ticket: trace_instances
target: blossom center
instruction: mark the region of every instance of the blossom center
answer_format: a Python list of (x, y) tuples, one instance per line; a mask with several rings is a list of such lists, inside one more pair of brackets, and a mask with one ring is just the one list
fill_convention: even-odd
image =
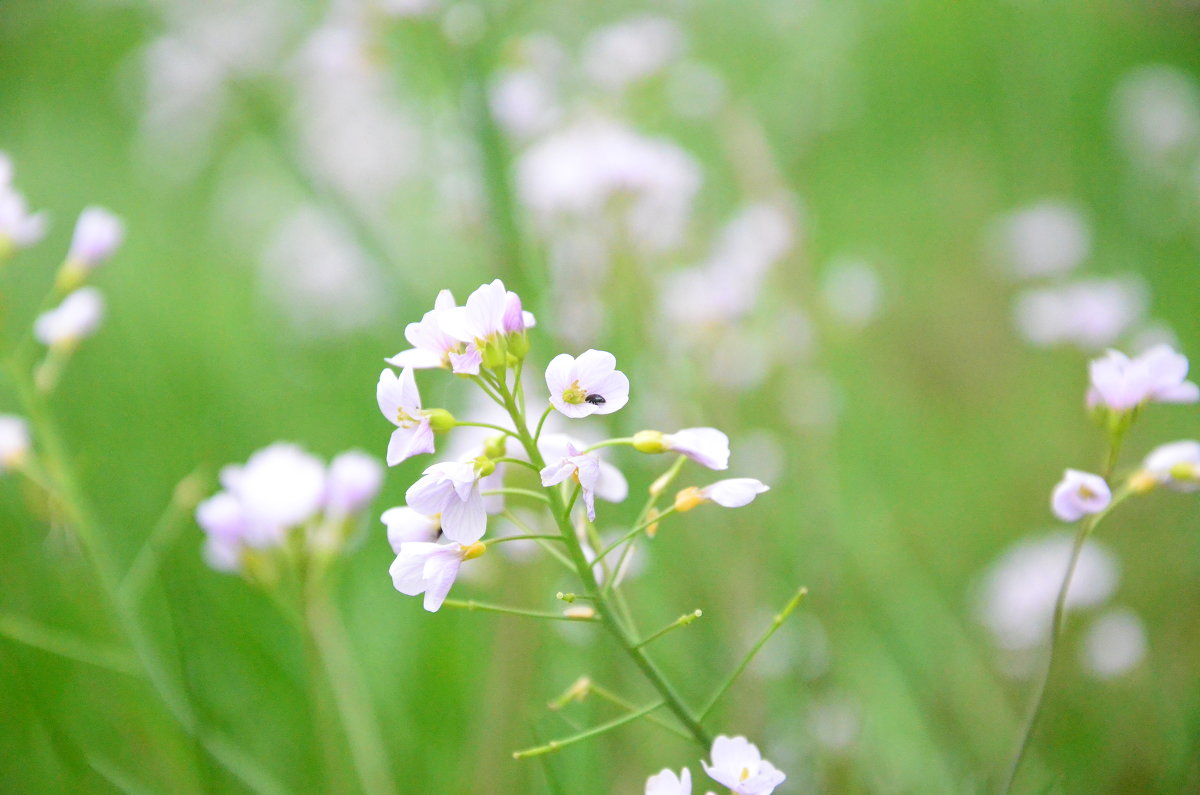
[(750, 771), (748, 767), (744, 767), (741, 772), (739, 778), (739, 782), (743, 782), (747, 780), (750, 776)]
[(580, 386), (576, 379), (562, 394), (562, 398), (565, 403), (576, 405), (584, 403), (588, 397), (588, 391)]
[(412, 416), (403, 406), (397, 409), (396, 421), (401, 427), (410, 428), (420, 423), (420, 418)]
[(1080, 485), (1078, 488), (1078, 494), (1080, 498), (1085, 500), (1090, 499), (1094, 499), (1099, 495), (1086, 485)]

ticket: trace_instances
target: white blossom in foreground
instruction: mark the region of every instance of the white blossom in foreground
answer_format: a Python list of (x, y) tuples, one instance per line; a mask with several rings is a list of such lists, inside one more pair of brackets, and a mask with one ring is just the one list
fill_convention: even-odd
[(633, 446), (640, 451), (648, 453), (677, 452), (706, 467), (715, 470), (727, 470), (730, 453), (728, 436), (717, 429), (709, 427), (684, 428), (674, 433), (666, 434), (656, 431), (642, 431), (634, 436)]
[(13, 415), (0, 415), (0, 473), (20, 466), (28, 453), (31, 444), (28, 424), (23, 418)]
[(48, 222), (45, 213), (30, 213), (23, 196), (7, 185), (0, 184), (0, 253), (9, 248), (25, 248), (38, 242), (44, 237)]
[(1059, 519), (1066, 522), (1076, 522), (1084, 516), (1098, 513), (1107, 508), (1111, 500), (1111, 491), (1105, 480), (1097, 475), (1067, 468), (1063, 478), (1053, 491), (1051, 501), (1052, 510)]
[(659, 773), (648, 778), (645, 788), (645, 795), (692, 795), (692, 784), (690, 770), (685, 766), (678, 775), (670, 769), (664, 769)]
[(1081, 659), (1086, 670), (1094, 677), (1103, 680), (1112, 679), (1130, 672), (1144, 659), (1147, 649), (1146, 631), (1143, 623), (1136, 613), (1128, 609), (1116, 608), (1097, 618), (1087, 632), (1081, 648)]
[(1165, 345), (1158, 345), (1131, 359), (1119, 351), (1110, 350), (1102, 357), (1094, 360), (1089, 364), (1090, 384), (1088, 403), (1092, 406), (1103, 406), (1115, 411), (1128, 411), (1148, 402), (1179, 403), (1193, 403), (1200, 399), (1200, 387), (1186, 379), (1189, 367), (1187, 358)]
[(456, 307), (455, 300), (450, 290), (441, 290), (436, 298), (433, 310), (426, 312), (421, 321), (407, 324), (405, 331), (405, 338), (413, 347), (397, 354), (386, 361), (390, 364), (403, 368), (425, 369), (450, 367), (450, 353), (459, 347), (459, 342), (445, 332), (440, 319), (443, 315)]
[(1019, 294), (1014, 304), (1014, 321), (1018, 331), (1030, 344), (1042, 347), (1061, 345), (1074, 345), (1087, 351), (1095, 351), (1112, 344), (1143, 318), (1148, 303), (1146, 286), (1136, 279), (1123, 278), (1087, 279), (1058, 286), (1032, 289)]
[(600, 459), (595, 453), (586, 453), (569, 445), (567, 455), (559, 459), (549, 462), (547, 466), (540, 471), (541, 482), (544, 487), (554, 486), (573, 476), (581, 488), (581, 495), (590, 521), (595, 521), (595, 492), (600, 476)]
[(749, 478), (734, 478), (719, 481), (703, 488), (689, 487), (682, 490), (675, 496), (675, 509), (680, 512), (685, 512), (707, 502), (712, 502), (727, 508), (743, 507), (754, 501), (757, 495), (768, 491), (769, 487), (757, 479)]
[(38, 316), (34, 326), (34, 334), (38, 341), (50, 347), (68, 348), (94, 333), (98, 328), (104, 313), (104, 300), (100, 291), (92, 287), (86, 287), (69, 294), (59, 306)]
[(1156, 483), (1178, 491), (1189, 492), (1200, 490), (1200, 442), (1192, 440), (1182, 440), (1158, 446), (1148, 454), (1143, 463), (1143, 469)]
[(601, 28), (590, 35), (584, 43), (581, 59), (584, 71), (593, 82), (608, 90), (621, 90), (630, 84), (656, 74), (682, 52), (683, 34), (675, 22), (664, 17), (648, 14), (635, 17)]
[(581, 418), (594, 414), (608, 414), (617, 411), (628, 402), (629, 382), (624, 373), (615, 369), (617, 361), (611, 353), (590, 349), (576, 358), (564, 353), (557, 356), (547, 366), (545, 376), (551, 403), (560, 413), (572, 418)]
[(424, 515), (406, 506), (397, 506), (384, 511), (380, 518), (387, 529), (387, 539), (395, 554), (399, 554), (401, 544), (408, 542), (435, 542), (441, 533), (440, 523), (436, 517)]
[(1032, 205), (1012, 213), (1000, 222), (996, 231), (995, 245), (1011, 274), (1019, 278), (1033, 278), (1062, 275), (1077, 268), (1089, 254), (1091, 246), (1091, 233), (1085, 218), (1077, 208), (1064, 202), (1047, 200)]
[[(606, 501), (616, 503), (623, 502), (628, 495), (628, 483), (625, 477), (617, 467), (603, 460), (599, 450), (595, 452), (599, 462), (599, 475), (594, 487), (595, 496)], [(589, 447), (587, 443), (566, 434), (556, 433), (543, 433), (538, 442), (538, 448), (547, 462), (560, 460), (572, 455), (571, 450), (581, 450)]]
[(714, 740), (711, 752), (712, 764), (702, 760), (705, 771), (709, 776), (738, 795), (769, 795), (786, 779), (785, 775), (762, 757), (757, 747), (742, 736), (732, 737), (721, 735)]
[(479, 464), (472, 462), (445, 462), (432, 465), (424, 471), (423, 476), (407, 490), (406, 499), (408, 506), (420, 513), (431, 516), (440, 514), (443, 531), (447, 538), (461, 544), (470, 544), (482, 537), (486, 529), (486, 513), (479, 483), (480, 479), (491, 472), (482, 472)]
[[(986, 572), (979, 590), (977, 608), (980, 620), (991, 633), (998, 646), (1009, 651), (1021, 652), (1036, 648), (1048, 639), (1055, 600), (1071, 556), (1072, 538), (1068, 533), (1056, 533), (1050, 536), (1022, 540), (1006, 551)], [(1104, 545), (1090, 538), (1083, 547), (1067, 596), (1067, 609), (1075, 609), (1100, 605), (1108, 600), (1117, 587), (1120, 572), (1117, 561)]]
[(73, 266), (89, 271), (101, 264), (112, 256), (123, 240), (124, 236), (124, 225), (118, 217), (104, 208), (93, 206), (84, 209), (77, 220), (66, 261)]
[(377, 495), (383, 483), (384, 472), (377, 458), (359, 450), (350, 450), (340, 454), (333, 459), (329, 467), (324, 498), (324, 510), (328, 517), (343, 518), (362, 511)]
[(387, 453), (387, 465), (395, 466), (415, 455), (435, 452), (434, 431), (430, 414), (422, 409), (421, 399), (412, 370), (406, 367), (398, 378), (391, 369), (383, 369), (377, 385), (377, 403), (384, 416), (397, 427), (390, 437)]
[(507, 290), (499, 278), (472, 291), (463, 307), (446, 308), (438, 317), (442, 330), (452, 338), (466, 345), (465, 354), (449, 354), (453, 372), (478, 375), (480, 363), (494, 366), (487, 360), (492, 348), (501, 338), (513, 333), (519, 334), (535, 325), (534, 315), (522, 310), (520, 299), (515, 293)]
[(395, 588), (402, 593), (412, 596), (424, 593), (424, 609), (435, 613), (442, 605), (458, 574), (462, 562), (478, 557), (484, 553), (485, 547), (477, 542), (466, 546), (457, 543), (441, 544), (426, 542), (402, 542), (396, 558), (389, 570)]

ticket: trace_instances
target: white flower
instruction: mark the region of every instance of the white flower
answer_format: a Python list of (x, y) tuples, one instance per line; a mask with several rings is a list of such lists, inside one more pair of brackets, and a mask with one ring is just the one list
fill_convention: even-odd
[(1076, 268), (1088, 256), (1091, 245), (1091, 233), (1085, 218), (1076, 207), (1062, 202), (1049, 200), (1040, 202), (1015, 212), (1004, 219), (997, 230), (996, 244), (1005, 263), (1015, 277), (1032, 278), (1062, 275)]
[(237, 498), (226, 492), (219, 492), (197, 506), (195, 514), (197, 523), (206, 534), (204, 553), (205, 560), (214, 570), (231, 573), (241, 569), (242, 548), (249, 524), (242, 505)]
[(405, 338), (414, 347), (401, 352), (386, 361), (396, 367), (417, 369), (446, 368), (450, 366), (450, 354), (459, 347), (459, 342), (444, 331), (440, 319), (442, 315), (456, 308), (455, 300), (450, 290), (441, 290), (435, 300), (434, 309), (425, 313), (421, 321), (408, 324), (405, 330)]
[(326, 490), (326, 468), (320, 460), (293, 444), (277, 443), (254, 453), (244, 465), (228, 465), (221, 470), (220, 480), (226, 491), (239, 502), (246, 522), (242, 539), (249, 545), (259, 547), (272, 546), (282, 542), (288, 530), (303, 524), (315, 516), (321, 506)]
[(616, 361), (612, 354), (604, 351), (587, 350), (576, 359), (568, 354), (561, 354), (552, 359), (547, 367), (545, 375), (552, 405), (561, 413), (572, 418), (579, 418), (594, 414), (607, 414), (617, 411), (628, 402), (629, 382), (625, 374), (615, 369)]
[(455, 543), (441, 545), (429, 542), (402, 542), (396, 558), (389, 570), (395, 588), (402, 593), (412, 596), (424, 593), (424, 609), (434, 613), (440, 608), (455, 580), (462, 562), (483, 554), (484, 548), (482, 544), (463, 545)]
[(24, 460), (30, 448), (30, 435), (27, 422), (23, 418), (13, 415), (0, 415), (0, 473), (20, 465)]
[(44, 237), (47, 226), (47, 219), (45, 213), (30, 213), (23, 196), (8, 186), (0, 183), (0, 249), (10, 245), (17, 248), (23, 248), (35, 244)]
[(384, 511), (380, 518), (387, 528), (387, 539), (395, 554), (399, 554), (401, 544), (408, 542), (435, 542), (441, 531), (440, 524), (436, 518), (424, 515), (406, 506), (397, 506)]
[(411, 369), (406, 367), (398, 378), (391, 369), (383, 369), (377, 385), (377, 402), (383, 415), (397, 427), (390, 437), (387, 453), (387, 465), (395, 466), (415, 455), (435, 452), (434, 434), (429, 415), (422, 410), (420, 395)]
[(1126, 411), (1151, 401), (1169, 403), (1191, 403), (1200, 400), (1200, 389), (1194, 383), (1185, 380), (1188, 372), (1188, 359), (1165, 345), (1158, 345), (1132, 359), (1115, 350), (1109, 350), (1106, 355), (1091, 362), (1089, 368), (1091, 387), (1088, 394), (1088, 403), (1093, 406), (1105, 406), (1115, 411)]
[(96, 288), (86, 287), (69, 294), (59, 306), (38, 316), (34, 326), (34, 333), (39, 342), (51, 347), (68, 347), (93, 334), (97, 329), (103, 317), (104, 311), (104, 300), (102, 295)]
[(839, 258), (825, 267), (821, 282), (821, 293), (826, 307), (834, 318), (850, 328), (859, 329), (866, 327), (879, 313), (884, 293), (883, 284), (875, 267), (865, 260), (850, 258)]
[(1147, 640), (1144, 624), (1134, 611), (1124, 608), (1115, 608), (1096, 619), (1087, 632), (1081, 648), (1081, 658), (1086, 669), (1096, 678), (1106, 680), (1120, 676), (1134, 669), (1144, 659), (1147, 649)]
[(0, 151), (0, 189), (10, 186), (14, 175), (14, 168), (10, 157), (4, 152)]
[(424, 471), (423, 476), (407, 490), (406, 499), (408, 506), (420, 513), (431, 516), (441, 514), (442, 529), (447, 538), (461, 544), (470, 544), (482, 537), (486, 529), (486, 513), (479, 483), (481, 475), (479, 469), (474, 462), (446, 462), (432, 465)]
[(674, 433), (663, 435), (663, 442), (667, 450), (677, 452), (708, 468), (715, 470), (727, 470), (730, 453), (728, 436), (722, 432), (712, 427), (699, 427), (682, 429)]
[(1052, 495), (1051, 504), (1054, 514), (1064, 522), (1074, 522), (1086, 515), (1095, 514), (1107, 508), (1111, 500), (1111, 491), (1105, 480), (1097, 475), (1067, 468), (1063, 478), (1055, 488)]
[(1085, 279), (1058, 286), (1031, 289), (1022, 293), (1014, 302), (1014, 318), (1019, 333), (1030, 343), (1037, 346), (1072, 344), (1089, 351), (1099, 350), (1113, 343), (1143, 317), (1148, 300), (1146, 286), (1138, 280), (1128, 277), (1102, 279)]
[(684, 767), (678, 776), (671, 769), (665, 769), (647, 780), (645, 788), (645, 795), (692, 795), (692, 786), (690, 770)]
[(568, 445), (567, 455), (551, 462), (540, 472), (542, 485), (548, 487), (562, 482), (573, 475), (579, 484), (589, 520), (595, 521), (595, 510), (594, 506), (595, 492), (600, 476), (600, 462), (597, 454), (581, 452), (572, 445)]
[[(628, 482), (619, 469), (601, 458), (599, 462), (599, 476), (594, 488), (595, 495), (606, 501), (616, 503), (623, 502), (628, 495)], [(538, 442), (539, 449), (546, 461), (556, 461), (571, 456), (570, 449), (586, 449), (587, 443), (566, 434), (556, 433), (543, 433)]]
[(769, 762), (763, 759), (756, 746), (740, 736), (732, 738), (722, 735), (715, 739), (711, 750), (712, 764), (702, 760), (702, 765), (709, 776), (739, 795), (770, 795), (787, 777)]
[(706, 502), (713, 502), (724, 507), (731, 508), (742, 507), (752, 502), (756, 496), (769, 490), (768, 486), (754, 478), (734, 478), (719, 481), (703, 488), (689, 487), (682, 490), (676, 495), (675, 506), (677, 511), (684, 512)]
[(67, 259), (74, 264), (89, 269), (93, 268), (110, 258), (122, 242), (124, 235), (124, 225), (119, 218), (103, 208), (93, 206), (83, 210), (77, 221)]
[(1149, 453), (1143, 462), (1143, 469), (1160, 484), (1179, 491), (1192, 492), (1200, 490), (1200, 442), (1189, 440), (1182, 440), (1159, 446)]
[(664, 17), (648, 14), (630, 18), (602, 28), (591, 34), (584, 43), (581, 59), (584, 71), (593, 82), (608, 90), (618, 91), (635, 82), (654, 75), (680, 54), (683, 42), (683, 35), (676, 22)]
[(464, 306), (450, 309), (438, 317), (442, 328), (449, 336), (463, 343), (472, 344), (481, 351), (490, 340), (499, 335), (521, 331), (534, 325), (534, 315), (522, 311), (519, 297), (506, 289), (500, 278), (490, 283), (480, 286), (468, 298)]
[(362, 511), (377, 495), (383, 482), (383, 470), (376, 458), (358, 450), (349, 450), (335, 457), (331, 463), (328, 472), (324, 505), (326, 514), (336, 518), (343, 518)]

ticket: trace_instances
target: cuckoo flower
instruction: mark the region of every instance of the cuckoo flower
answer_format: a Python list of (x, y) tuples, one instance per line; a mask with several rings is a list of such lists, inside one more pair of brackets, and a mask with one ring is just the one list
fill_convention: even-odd
[(0, 184), (0, 256), (9, 248), (24, 248), (35, 244), (44, 237), (47, 225), (45, 213), (30, 213), (23, 196), (9, 186)]
[(481, 478), (492, 473), (494, 466), (489, 462), (482, 464), (476, 461), (463, 462), (445, 462), (433, 465), (425, 470), (422, 477), (407, 490), (406, 499), (408, 506), (419, 513), (429, 516), (440, 515), (443, 534), (449, 539), (462, 544), (472, 544), (484, 535), (486, 527), (486, 512), (479, 482)]
[(43, 344), (55, 348), (70, 348), (83, 339), (93, 334), (99, 326), (104, 314), (104, 302), (102, 294), (94, 288), (86, 287), (69, 294), (59, 306), (38, 316), (34, 326), (35, 337)]
[(405, 368), (398, 377), (389, 369), (382, 370), (377, 386), (377, 402), (383, 415), (397, 427), (390, 439), (387, 452), (387, 462), (389, 466), (395, 466), (415, 455), (434, 452), (434, 430), (449, 430), (453, 425), (453, 417), (443, 410), (424, 410), (414, 376), (411, 368)]
[(768, 491), (770, 488), (757, 479), (747, 478), (734, 478), (719, 481), (703, 488), (689, 487), (682, 490), (677, 494), (675, 501), (675, 509), (680, 512), (685, 512), (707, 502), (713, 502), (727, 508), (743, 507), (753, 501), (757, 495)]
[(727, 469), (730, 454), (728, 436), (715, 428), (705, 427), (683, 429), (671, 434), (665, 434), (654, 430), (642, 431), (635, 435), (633, 446), (640, 451), (647, 453), (677, 452), (710, 469), (719, 470)]
[(0, 415), (0, 473), (12, 468), (20, 466), (28, 453), (30, 446), (30, 435), (27, 422), (22, 418), (14, 415)]
[(595, 511), (594, 504), (596, 487), (600, 478), (600, 459), (595, 453), (584, 453), (568, 443), (567, 455), (550, 463), (540, 471), (542, 485), (548, 487), (562, 482), (573, 476), (580, 486), (589, 521), (595, 521)]
[(124, 239), (124, 225), (118, 217), (101, 207), (87, 207), (80, 215), (75, 227), (71, 244), (66, 260), (72, 266), (85, 271), (93, 269), (111, 257)]
[(769, 762), (763, 759), (756, 746), (740, 736), (731, 738), (722, 734), (714, 740), (711, 751), (712, 765), (702, 760), (705, 771), (710, 777), (739, 795), (770, 795), (787, 777)]
[(408, 324), (405, 330), (405, 337), (413, 347), (385, 360), (396, 367), (417, 369), (446, 368), (451, 366), (450, 356), (460, 348), (458, 341), (443, 331), (440, 317), (456, 308), (455, 300), (450, 290), (441, 290), (435, 300), (434, 309), (425, 313), (421, 321)]
[(665, 769), (647, 780), (645, 788), (645, 795), (692, 795), (692, 784), (690, 770), (684, 767), (678, 776), (671, 769)]
[(1200, 401), (1200, 389), (1196, 384), (1185, 380), (1188, 372), (1188, 359), (1165, 345), (1158, 345), (1131, 359), (1119, 351), (1110, 350), (1102, 357), (1094, 360), (1089, 364), (1090, 384), (1088, 403), (1092, 406), (1103, 406), (1118, 412), (1132, 410), (1147, 402), (1190, 403)]
[(387, 539), (395, 554), (399, 554), (401, 544), (408, 542), (433, 542), (437, 540), (441, 532), (440, 522), (436, 517), (424, 515), (406, 506), (397, 506), (384, 511), (380, 518), (387, 528)]
[(572, 418), (581, 418), (595, 413), (604, 414), (613, 413), (621, 408), (628, 402), (629, 382), (625, 374), (615, 369), (616, 361), (612, 354), (604, 351), (588, 350), (576, 358), (566, 354), (561, 354), (552, 359), (547, 367), (545, 376), (550, 395), (550, 402), (560, 413)]
[(320, 460), (293, 444), (277, 443), (254, 453), (244, 465), (228, 465), (221, 470), (220, 480), (226, 491), (239, 502), (244, 523), (241, 539), (250, 546), (267, 547), (281, 543), (287, 531), (312, 519), (321, 507), (326, 490), (326, 468)]
[(230, 573), (237, 572), (241, 567), (242, 549), (249, 524), (248, 519), (240, 501), (230, 493), (219, 492), (196, 506), (196, 522), (206, 534), (204, 557), (207, 563), (215, 570)]
[(402, 593), (412, 596), (424, 593), (424, 609), (434, 613), (440, 608), (453, 584), (463, 561), (479, 557), (486, 549), (483, 544), (475, 543), (465, 546), (458, 543), (442, 544), (409, 541), (401, 543), (398, 554), (389, 571), (395, 588)]
[(1067, 468), (1063, 478), (1053, 491), (1051, 504), (1054, 514), (1064, 522), (1074, 522), (1086, 515), (1096, 514), (1107, 508), (1111, 500), (1111, 491), (1105, 480), (1097, 475)]
[(329, 468), (324, 499), (324, 508), (326, 515), (339, 520), (363, 510), (377, 495), (383, 482), (383, 470), (376, 458), (358, 450), (350, 450), (339, 455), (332, 460)]
[(459, 364), (451, 357), (455, 372), (478, 373), (479, 365), (496, 366), (503, 364), (507, 348), (502, 344), (510, 334), (521, 334), (535, 323), (533, 315), (522, 310), (519, 297), (506, 289), (502, 281), (498, 279), (477, 289), (468, 297), (464, 306), (449, 310), (439, 317), (443, 332), (467, 346)]
[[(599, 475), (594, 487), (595, 496), (606, 501), (616, 503), (623, 502), (628, 495), (628, 482), (619, 469), (606, 461), (599, 459)], [(572, 448), (579, 450), (587, 448), (588, 444), (566, 434), (556, 433), (544, 433), (538, 441), (538, 447), (546, 461), (557, 461), (573, 454), (568, 451)], [(600, 454), (598, 450), (596, 454), (598, 458)]]
[(1191, 492), (1200, 490), (1200, 442), (1189, 440), (1183, 440), (1158, 446), (1146, 456), (1143, 465), (1144, 472), (1152, 478), (1153, 482), (1178, 491)]

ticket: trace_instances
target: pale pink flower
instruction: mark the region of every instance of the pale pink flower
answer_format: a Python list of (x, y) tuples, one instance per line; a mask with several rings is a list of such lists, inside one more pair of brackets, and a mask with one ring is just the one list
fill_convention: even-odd
[(245, 522), (242, 531), (242, 540), (250, 546), (267, 547), (280, 543), (288, 531), (307, 522), (315, 516), (321, 507), (326, 490), (326, 468), (320, 460), (293, 444), (276, 443), (254, 453), (244, 465), (228, 465), (220, 471), (221, 485), (239, 502)]
[(103, 208), (94, 206), (83, 209), (76, 224), (67, 258), (69, 262), (86, 269), (92, 269), (109, 259), (120, 245), (124, 237), (124, 226), (121, 219)]
[(332, 460), (328, 471), (324, 501), (326, 515), (340, 519), (357, 513), (365, 508), (377, 495), (383, 483), (383, 469), (376, 458), (358, 450), (351, 450), (340, 454)]
[(395, 554), (399, 554), (401, 544), (408, 542), (435, 542), (441, 533), (440, 523), (436, 517), (424, 515), (406, 506), (397, 506), (384, 511), (380, 518), (387, 528), (387, 539)]
[(430, 516), (441, 514), (442, 530), (448, 539), (463, 544), (470, 544), (482, 537), (486, 529), (486, 512), (479, 482), (481, 475), (479, 469), (474, 462), (446, 462), (433, 465), (425, 470), (423, 476), (407, 490), (406, 499), (408, 506), (422, 514)]
[(450, 354), (459, 347), (459, 343), (442, 329), (440, 316), (456, 307), (455, 299), (449, 290), (441, 290), (435, 300), (434, 309), (425, 313), (421, 321), (408, 324), (405, 330), (405, 338), (414, 347), (401, 352), (386, 361), (390, 364), (402, 368), (425, 369), (450, 367)]
[(762, 757), (757, 747), (741, 736), (733, 737), (722, 735), (715, 739), (711, 750), (712, 764), (702, 760), (702, 765), (709, 776), (738, 795), (770, 795), (787, 777)]
[(195, 515), (197, 523), (206, 534), (204, 557), (207, 563), (215, 570), (228, 573), (237, 572), (241, 567), (242, 550), (249, 523), (242, 504), (234, 495), (221, 491), (197, 505)]
[(576, 358), (566, 354), (561, 354), (552, 359), (547, 367), (545, 376), (550, 395), (550, 403), (561, 413), (572, 418), (580, 418), (594, 414), (606, 414), (616, 412), (628, 402), (629, 382), (624, 373), (615, 369), (616, 361), (612, 354), (604, 351), (588, 350)]
[(769, 487), (757, 479), (749, 478), (735, 478), (718, 481), (704, 488), (689, 487), (682, 490), (676, 496), (675, 509), (682, 513), (708, 501), (728, 508), (742, 507), (754, 501), (757, 495), (768, 491)]
[[(598, 450), (595, 454), (599, 459), (599, 476), (594, 487), (595, 496), (608, 502), (618, 503), (624, 501), (628, 495), (628, 482), (619, 469), (601, 458)], [(543, 433), (537, 443), (545, 461), (555, 461), (568, 457), (572, 448), (581, 450), (588, 447), (587, 443), (566, 434), (558, 433)]]
[(1144, 460), (1143, 469), (1160, 484), (1178, 491), (1193, 492), (1200, 489), (1200, 442), (1189, 440), (1183, 440), (1159, 446), (1149, 453)]
[(34, 333), (39, 342), (50, 347), (68, 347), (93, 334), (98, 328), (104, 314), (104, 298), (97, 288), (86, 287), (69, 294), (59, 306), (38, 316), (34, 326)]
[(0, 474), (11, 468), (15, 468), (23, 462), (30, 448), (30, 434), (27, 422), (23, 418), (13, 415), (0, 415)]
[(724, 433), (712, 427), (699, 427), (697, 428), (686, 428), (670, 434), (663, 434), (663, 442), (666, 449), (679, 453), (708, 468), (715, 470), (727, 470), (730, 453), (728, 436)]
[(690, 770), (685, 766), (678, 775), (670, 769), (665, 769), (647, 780), (645, 788), (645, 795), (692, 795), (692, 784)]
[(1098, 475), (1067, 468), (1063, 478), (1053, 491), (1051, 503), (1053, 511), (1058, 518), (1066, 522), (1074, 522), (1086, 515), (1096, 514), (1107, 508), (1111, 500), (1111, 491), (1106, 481)]
[(567, 455), (548, 464), (540, 473), (542, 485), (548, 487), (562, 482), (573, 476), (581, 486), (581, 493), (590, 522), (595, 520), (595, 490), (600, 477), (600, 462), (597, 454), (581, 452), (572, 445), (568, 445)]
[(1093, 360), (1089, 366), (1091, 387), (1088, 393), (1088, 403), (1092, 406), (1104, 406), (1115, 411), (1128, 411), (1148, 402), (1179, 403), (1193, 403), (1200, 399), (1200, 389), (1196, 384), (1185, 380), (1188, 372), (1188, 359), (1162, 343), (1132, 359), (1117, 350), (1109, 350), (1103, 357)]
[(17, 248), (24, 248), (39, 242), (45, 235), (48, 223), (46, 213), (30, 213), (23, 196), (9, 186), (0, 184), (0, 249), (7, 244)]
[(434, 452), (434, 433), (428, 414), (422, 410), (421, 399), (412, 370), (406, 367), (398, 378), (391, 369), (384, 369), (381, 373), (377, 387), (377, 401), (382, 414), (397, 427), (390, 437), (387, 453), (387, 465), (395, 466), (415, 455)]
[(457, 576), (462, 562), (482, 554), (484, 547), (480, 544), (462, 545), (458, 543), (442, 544), (427, 542), (402, 542), (396, 558), (389, 570), (395, 588), (402, 593), (412, 596), (424, 593), (424, 609), (435, 613), (442, 605)]

